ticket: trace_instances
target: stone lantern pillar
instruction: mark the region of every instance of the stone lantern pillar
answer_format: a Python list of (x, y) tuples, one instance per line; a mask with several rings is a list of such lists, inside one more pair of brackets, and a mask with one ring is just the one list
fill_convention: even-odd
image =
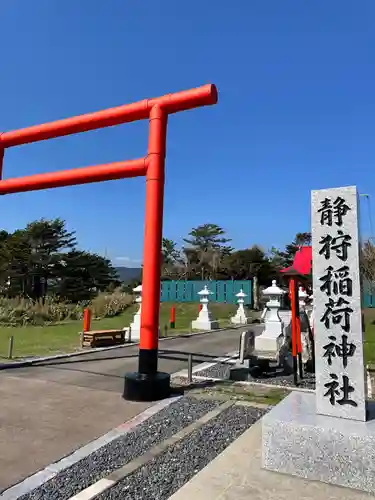
[(136, 294), (136, 298), (135, 302), (139, 304), (139, 308), (133, 318), (133, 322), (130, 324), (131, 332), (131, 336), (132, 340), (139, 340), (140, 338), (141, 320), (142, 298), (142, 284), (139, 285), (132, 290)]
[(263, 294), (269, 299), (266, 305), (268, 310), (265, 320), (265, 329), (261, 334), (255, 338), (255, 348), (256, 356), (261, 359), (266, 359), (279, 362), (280, 354), (280, 350), (284, 343), (283, 324), (278, 313), (280, 306), (280, 300), (285, 291), (277, 286), (276, 280), (272, 280), (272, 285), (263, 291)]
[(269, 297), (269, 300), (266, 305), (269, 311), (267, 315), (266, 323), (275, 323), (280, 324), (281, 320), (278, 314), (281, 304), (281, 297), (286, 292), (279, 287), (278, 288), (276, 280), (273, 280), (271, 286), (263, 290), (263, 294), (267, 297)]
[(198, 293), (202, 307), (196, 320), (192, 321), (192, 329), (199, 330), (210, 330), (219, 328), (219, 322), (213, 319), (212, 315), (208, 307), (209, 301), (209, 297), (212, 293), (205, 284), (203, 289)]
[(248, 322), (248, 317), (246, 316), (246, 312), (244, 308), (244, 298), (248, 295), (244, 293), (242, 289), (241, 289), (239, 293), (236, 294), (238, 306), (238, 308), (235, 316), (231, 317), (231, 323), (234, 324), (247, 324)]

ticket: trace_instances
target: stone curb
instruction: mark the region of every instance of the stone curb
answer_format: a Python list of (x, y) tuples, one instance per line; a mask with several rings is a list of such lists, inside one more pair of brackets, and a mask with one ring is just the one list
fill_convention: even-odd
[[(86, 355), (98, 352), (106, 351), (134, 346), (139, 344), (139, 342), (131, 342), (125, 344), (106, 347), (98, 348), (93, 348), (88, 351), (81, 351), (77, 352), (60, 354), (35, 358), (28, 358), (23, 360), (0, 364), (0, 371), (2, 370), (30, 366), (34, 364), (50, 361), (70, 358), (82, 355)], [(206, 334), (229, 330), (235, 330), (251, 326), (251, 324), (247, 325), (241, 325), (194, 333), (195, 332), (165, 337), (160, 337), (158, 341), (165, 341), (180, 338), (186, 338), (194, 336), (206, 335)], [(252, 324), (257, 326), (261, 324)]]

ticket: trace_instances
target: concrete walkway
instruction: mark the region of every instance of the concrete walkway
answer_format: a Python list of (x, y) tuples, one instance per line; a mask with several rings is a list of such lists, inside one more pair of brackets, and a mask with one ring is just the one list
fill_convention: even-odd
[(111, 391), (90, 389), (69, 385), (56, 384), (45, 380), (37, 380), (10, 376), (1, 378), (0, 389), (0, 491), (6, 488), (91, 441), (132, 418), (147, 408), (150, 404), (125, 402), (119, 394)]
[(318, 482), (309, 481), (294, 477), (266, 471), (261, 468), (261, 420), (247, 431), (206, 467), (169, 499), (172, 500), (231, 500), (340, 500), (367, 500), (375, 498), (371, 495)]

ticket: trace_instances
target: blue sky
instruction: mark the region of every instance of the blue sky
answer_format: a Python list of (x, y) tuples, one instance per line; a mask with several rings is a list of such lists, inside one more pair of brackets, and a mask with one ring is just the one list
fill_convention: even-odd
[[(164, 235), (180, 242), (193, 227), (208, 221), (225, 227), (235, 247), (245, 248), (257, 242), (265, 248), (286, 245), (296, 232), (310, 230), (310, 190), (356, 184), (361, 192), (375, 196), (375, 29), (375, 2), (371, 0), (231, 0), (191, 0), (184, 2), (173, 0), (3, 0), (0, 6), (1, 26), (0, 130), (5, 131), (76, 115), (214, 82), (219, 88), (219, 105), (173, 115), (169, 120)], [(81, 247), (110, 256), (116, 264), (135, 265), (142, 257), (144, 205), (144, 179), (127, 180), (7, 196), (0, 198), (1, 226), (10, 231), (40, 217), (63, 217), (77, 233)], [(134, 158), (145, 155), (147, 140), (147, 124), (145, 121), (6, 150), (4, 178)], [(364, 232), (369, 231), (366, 211), (363, 216)]]

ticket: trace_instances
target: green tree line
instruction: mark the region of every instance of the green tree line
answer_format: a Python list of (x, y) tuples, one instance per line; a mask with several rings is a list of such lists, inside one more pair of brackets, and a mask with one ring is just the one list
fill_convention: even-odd
[(65, 221), (58, 218), (53, 220), (43, 219), (29, 223), (24, 229), (19, 229), (11, 233), (4, 230), (0, 231), (0, 295), (11, 298), (16, 297), (23, 297), (38, 301), (44, 301), (47, 295), (52, 295), (63, 301), (76, 302), (93, 299), (99, 292), (114, 288), (120, 284), (115, 270), (110, 261), (99, 255), (78, 249), (78, 245), (75, 233), (67, 231)]
[(241, 280), (257, 278), (260, 285), (269, 285), (271, 279), (276, 277), (281, 269), (289, 266), (293, 263), (294, 255), (300, 246), (311, 244), (311, 233), (297, 233), (293, 241), (282, 250), (273, 247), (268, 251), (256, 244), (244, 249), (234, 249), (223, 228), (216, 224), (203, 224), (191, 230), (187, 238), (182, 239), (184, 243), (180, 249), (176, 242), (167, 238), (163, 238), (162, 249), (162, 279), (199, 279), (203, 280), (212, 279), (228, 279)]
[[(36, 301), (44, 301), (48, 295), (62, 301), (79, 302), (92, 299), (100, 292), (113, 290), (121, 284), (115, 268), (110, 261), (102, 256), (79, 249), (75, 232), (68, 231), (65, 221), (58, 218), (53, 220), (43, 219), (29, 223), (24, 229), (19, 229), (11, 233), (4, 230), (0, 231), (0, 295), (8, 298), (23, 297)], [(290, 265), (299, 246), (309, 244), (311, 240), (311, 233), (298, 233), (293, 241), (282, 250), (274, 248), (267, 252), (257, 244), (244, 249), (234, 249), (229, 238), (223, 228), (215, 224), (203, 224), (191, 230), (180, 249), (172, 239), (163, 238), (161, 279), (228, 279), (243, 280), (257, 277), (260, 285), (268, 285), (281, 269)], [(129, 291), (135, 283), (123, 287), (123, 291)]]

